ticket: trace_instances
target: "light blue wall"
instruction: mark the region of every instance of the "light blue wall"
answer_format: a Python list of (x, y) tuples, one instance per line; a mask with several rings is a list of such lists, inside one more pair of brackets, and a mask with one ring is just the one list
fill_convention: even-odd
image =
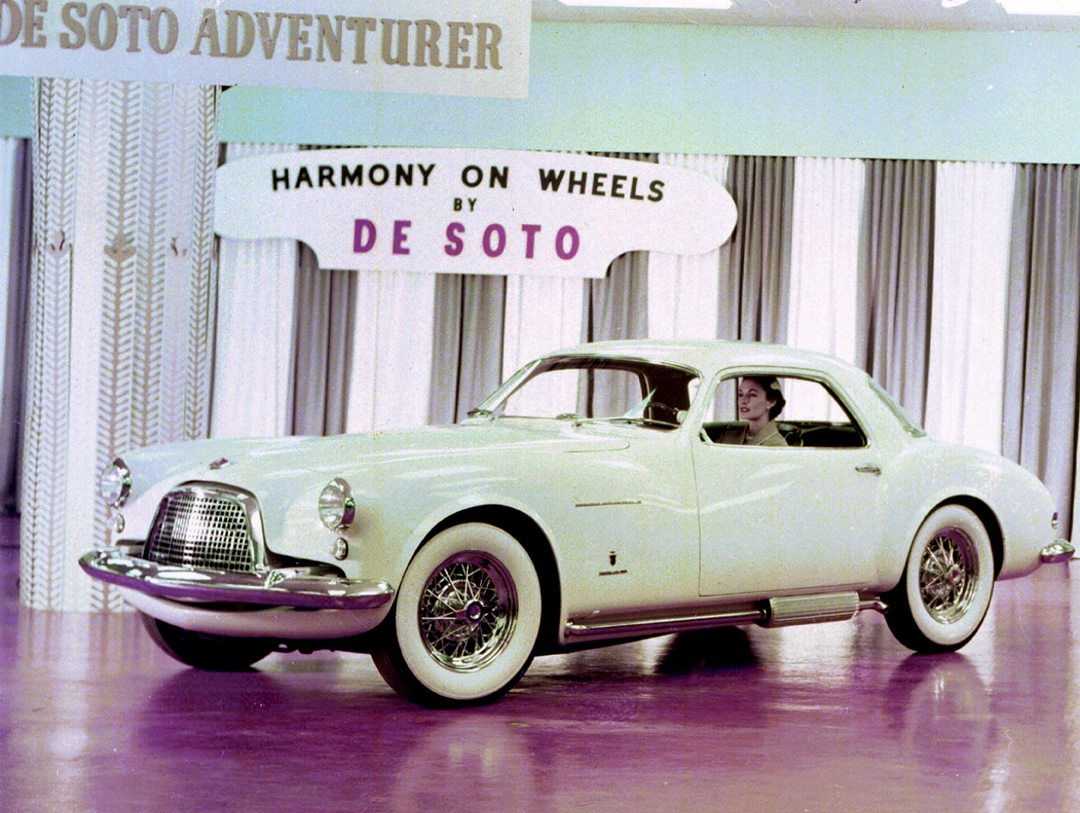
[[(223, 95), (220, 130), (222, 140), (365, 145), (599, 150), (920, 158), (1080, 163), (1080, 35), (1073, 33), (944, 32), (662, 25), (575, 24), (533, 23), (530, 95), (527, 101), (234, 88)], [(30, 135), (32, 120), (28, 79), (0, 77), (0, 135)]]
[(31, 83), (29, 79), (18, 77), (0, 76), (0, 137), (8, 137), (27, 138), (31, 136), (33, 123), (31, 101)]
[(1080, 162), (1080, 35), (1065, 33), (947, 32), (655, 25), (533, 23), (530, 97), (528, 101), (234, 89), (223, 96), (221, 139), (366, 145), (608, 150), (1061, 162)]

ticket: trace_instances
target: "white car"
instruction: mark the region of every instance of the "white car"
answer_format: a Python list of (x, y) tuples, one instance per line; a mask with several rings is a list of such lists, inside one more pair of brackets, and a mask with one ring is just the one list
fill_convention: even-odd
[(1057, 516), (1048, 491), (1033, 475), (996, 455), (932, 441), (866, 373), (828, 356), (776, 346), (741, 343), (640, 341), (590, 344), (552, 353), (523, 367), (458, 425), (346, 436), (186, 442), (134, 451), (104, 470), (101, 492), (114, 511), (114, 545), (85, 554), (80, 563), (91, 576), (118, 585), (163, 650), (186, 664), (207, 669), (244, 668), (274, 651), (342, 650), (371, 653), (387, 682), (406, 697), (428, 705), (465, 705), (494, 699), (514, 687), (534, 656), (604, 642), (731, 624), (777, 626), (849, 619), (866, 609), (882, 612), (900, 643), (922, 652), (959, 649), (976, 633), (987, 611), (995, 580), (1019, 577), (1072, 557), (1073, 546), (1056, 536)]

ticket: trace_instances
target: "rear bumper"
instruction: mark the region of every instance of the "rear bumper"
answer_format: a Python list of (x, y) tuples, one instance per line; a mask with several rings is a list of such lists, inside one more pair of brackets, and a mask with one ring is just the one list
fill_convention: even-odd
[(229, 603), (315, 609), (352, 610), (370, 610), (383, 607), (393, 600), (394, 590), (388, 583), (374, 580), (348, 580), (336, 575), (324, 574), (305, 568), (271, 570), (262, 574), (200, 570), (184, 567), (163, 565), (126, 554), (116, 549), (105, 549), (84, 554), (79, 563), (83, 570), (93, 578), (150, 596), (177, 601), (208, 603)]
[(1053, 564), (1066, 562), (1072, 559), (1075, 553), (1075, 547), (1067, 541), (1062, 539), (1058, 539), (1053, 543), (1044, 547), (1040, 553), (1040, 561), (1044, 564)]

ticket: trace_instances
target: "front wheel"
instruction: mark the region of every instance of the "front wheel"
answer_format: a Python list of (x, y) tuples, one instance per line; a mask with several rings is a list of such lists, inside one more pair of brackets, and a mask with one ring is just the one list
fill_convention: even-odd
[(275, 644), (259, 639), (237, 638), (204, 634), (183, 629), (154, 618), (144, 613), (140, 613), (144, 625), (155, 643), (165, 652), (178, 661), (201, 670), (214, 671), (243, 671), (275, 650)]
[(955, 651), (964, 646), (978, 630), (989, 608), (994, 582), (994, 560), (989, 536), (980, 520), (971, 510), (958, 505), (948, 505), (934, 511), (921, 526), (913, 542), (902, 580), (886, 597), (889, 608), (885, 618), (895, 637), (908, 648), (926, 653)]
[(512, 689), (529, 665), (539, 630), (541, 614), (541, 593), (536, 569), (527, 551), (509, 533), (488, 524), (468, 523), (440, 531), (420, 548), (404, 574), (383, 647), (373, 655), (376, 665), (388, 684), (408, 699), (429, 706), (467, 705), (494, 700)]

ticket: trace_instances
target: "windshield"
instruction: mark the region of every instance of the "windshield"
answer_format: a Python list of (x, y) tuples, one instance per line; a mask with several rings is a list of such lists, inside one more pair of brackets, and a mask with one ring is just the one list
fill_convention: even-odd
[(680, 424), (696, 393), (700, 377), (695, 371), (680, 367), (634, 359), (567, 356), (545, 359), (522, 370), (470, 414), (503, 417), (547, 418), (580, 421), (589, 420), (625, 421), (660, 428), (673, 428)]

